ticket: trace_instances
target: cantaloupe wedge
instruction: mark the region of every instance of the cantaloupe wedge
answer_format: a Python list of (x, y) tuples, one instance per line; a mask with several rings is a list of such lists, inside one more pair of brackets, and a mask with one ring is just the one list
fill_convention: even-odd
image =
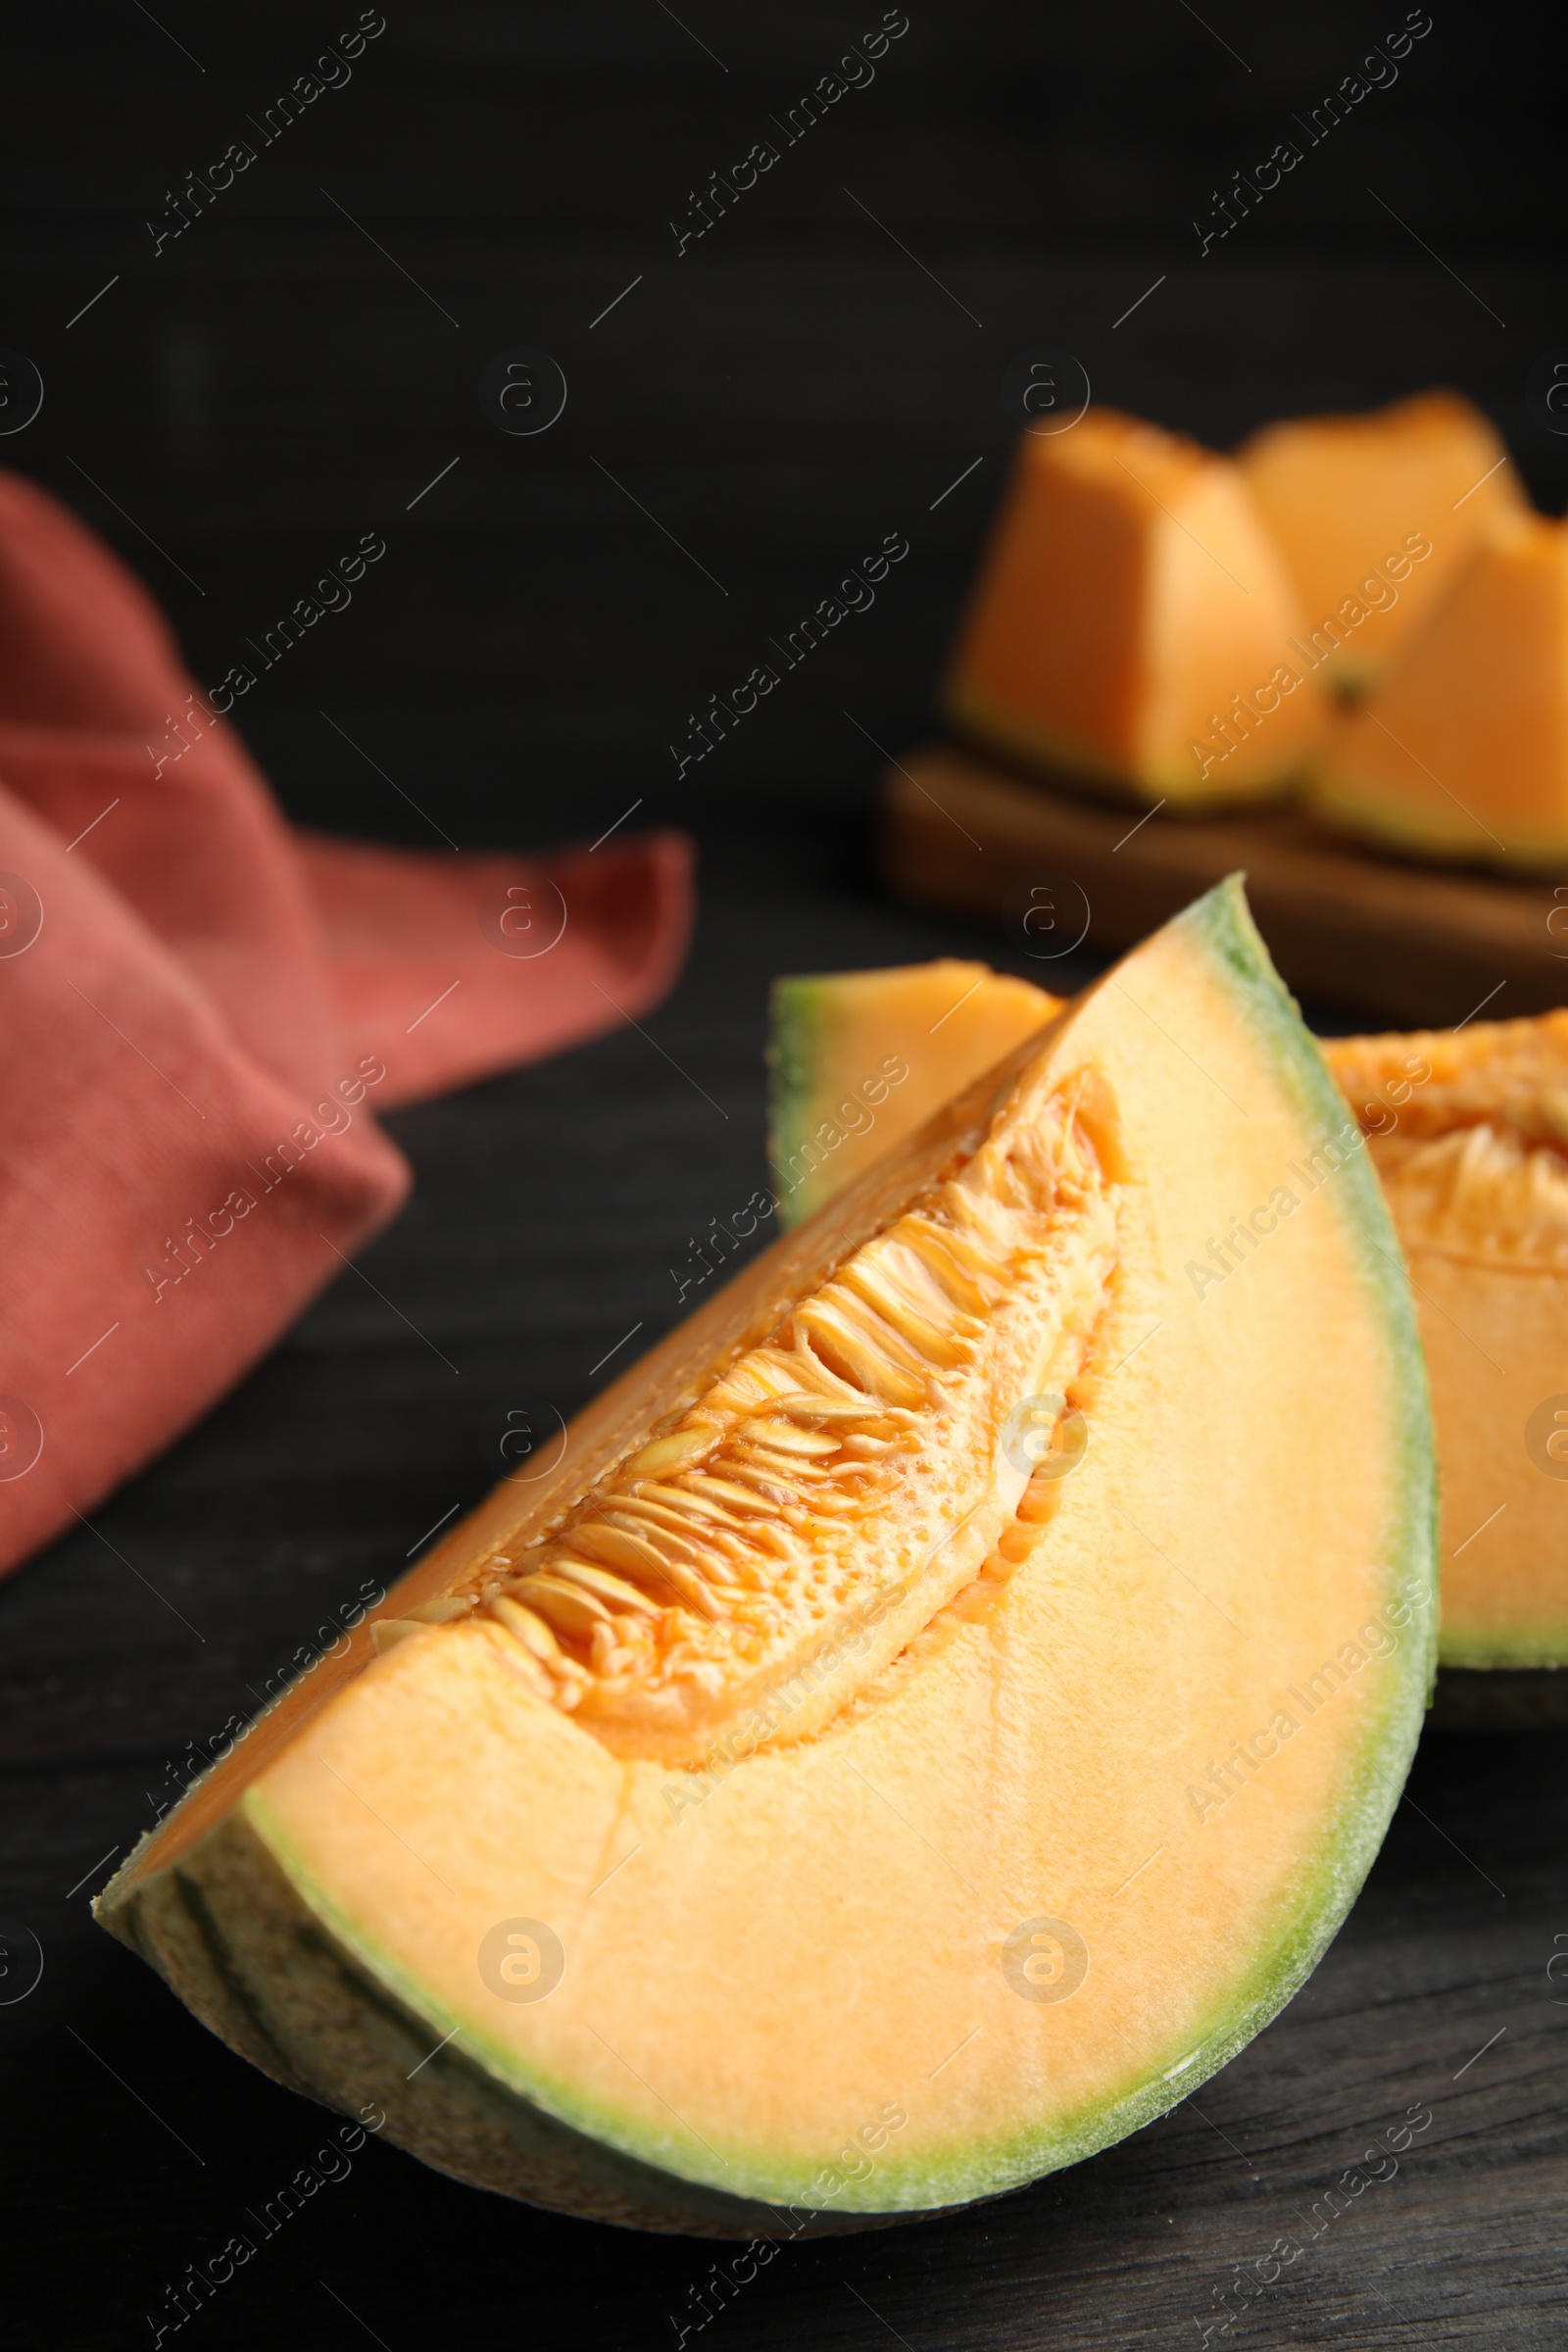
[(770, 1004), (770, 1154), (781, 1225), (792, 1227), (925, 1121), (932, 1111), (1056, 1015), (1062, 1000), (976, 961), (941, 958), (920, 965), (777, 980)]
[(1568, 1667), (1568, 1010), (1446, 1032), (1339, 1041), (1327, 1048), (1330, 1064), (1364, 1129), (1411, 1271), (1432, 1388), (1443, 1486), (1441, 1658), (1460, 1668)]
[(1494, 864), (1508, 871), (1558, 866), (1568, 854), (1568, 524), (1520, 514), (1497, 521), (1420, 638), (1361, 710), (1340, 722), (1321, 752), (1312, 796), (1315, 812), (1331, 823), (1421, 858)]
[[(1210, 894), (748, 1270), (572, 1424), (564, 1458), (532, 1487), (505, 1486), (392, 1594), (385, 1617), (281, 1701), (120, 1870), (96, 1907), (220, 2034), (278, 2079), (355, 2114), (376, 2101), (389, 2136), (458, 2177), (562, 2208), (651, 2228), (753, 2235), (870, 2225), (1001, 2192), (1130, 2132), (1202, 2083), (1299, 1985), (1347, 1911), (1396, 1802), (1430, 1687), (1434, 1472), (1424, 1380), (1404, 1274), (1364, 1153), (1309, 1199), (1290, 1171), (1350, 1123), (1231, 885)], [(1200, 1297), (1190, 1269), (1239, 1215), (1270, 1233), (1236, 1278)]]
[[(1414, 1281), (1417, 1313), (1429, 1365), (1444, 1500), (1440, 1659), (1450, 1670), (1568, 1668), (1568, 1009), (1512, 1022), (1468, 1024), (1463, 1030), (1324, 1041), (1324, 1056), (1364, 1135)], [(846, 1063), (835, 1057), (842, 974), (778, 983), (774, 1022), (793, 1022), (794, 1101), (828, 1102)], [(912, 1068), (896, 1112), (910, 1130), (938, 1107), (941, 1084), (960, 1085), (981, 1074), (986, 1003), (993, 993), (1004, 1018), (1026, 1021), (1028, 982), (994, 973), (973, 991), (975, 1061)], [(855, 975), (858, 1007), (878, 1007), (886, 1026), (860, 1025), (855, 1041), (858, 1059), (874, 1064), (880, 1038), (909, 1033), (909, 1007), (936, 993), (936, 981), (907, 968)], [(1545, 1708), (1543, 1691), (1496, 1674), (1486, 1711), (1472, 1690), (1465, 1705), (1497, 1721)], [(1205, 1262), (1219, 1278), (1238, 1272), (1242, 1250), (1233, 1246)], [(838, 1168), (830, 1155), (814, 1171), (819, 1199), (832, 1197)], [(1044, 1023), (1060, 1011), (1059, 1000), (1036, 990), (1035, 1016)], [(789, 1140), (796, 1127), (775, 1110), (774, 1137)], [(1308, 1181), (1323, 1182), (1324, 1168), (1302, 1160)]]
[(1335, 687), (1361, 691), (1386, 673), (1442, 601), (1497, 515), (1521, 512), (1525, 503), (1502, 444), (1486, 416), (1458, 395), (1439, 390), (1369, 413), (1283, 420), (1258, 430), (1236, 455), (1258, 511), (1285, 559), (1305, 617), (1299, 648)]
[(1304, 618), (1294, 588), (1236, 465), (1197, 444), (1107, 410), (1090, 409), (1076, 427), (1054, 436), (1021, 435), (1010, 482), (972, 595), (945, 690), (946, 710), (958, 727), (1004, 755), (1081, 782), (1174, 806), (1211, 806), (1270, 795), (1294, 775), (1324, 725), (1325, 702), (1307, 658), (1290, 647)]

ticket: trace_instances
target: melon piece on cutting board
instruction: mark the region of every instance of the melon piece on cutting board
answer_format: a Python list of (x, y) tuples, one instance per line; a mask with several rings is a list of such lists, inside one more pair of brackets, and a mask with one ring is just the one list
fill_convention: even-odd
[(1343, 719), (1325, 743), (1315, 773), (1312, 808), (1324, 820), (1408, 854), (1439, 859), (1494, 864), (1505, 872), (1559, 865), (1568, 854), (1568, 524), (1531, 514), (1498, 520), (1405, 659), (1359, 711)]
[[(1290, 570), (1305, 618), (1299, 645), (1327, 680), (1343, 690), (1362, 690), (1384, 675), (1435, 611), (1498, 516), (1520, 513), (1526, 506), (1502, 443), (1482, 412), (1454, 393), (1434, 390), (1366, 414), (1329, 415), (1278, 421), (1260, 429), (1236, 454), (1256, 505)], [(1474, 663), (1475, 676), (1486, 679), (1486, 664)]]
[[(1463, 1030), (1324, 1041), (1323, 1054), (1364, 1134), (1414, 1280), (1416, 1308), (1429, 1365), (1445, 1502), (1440, 1656), (1446, 1669), (1553, 1669), (1568, 1665), (1568, 1009), (1508, 1023), (1470, 1023)], [(831, 1058), (837, 1031), (832, 1002), (840, 975), (779, 982), (774, 1004), (812, 1004), (813, 1025), (796, 1040), (797, 1085), (813, 1100), (829, 1100), (844, 1066)], [(1475, 1719), (1555, 1714), (1568, 1702), (1568, 1675), (1559, 1700), (1519, 1676), (1492, 1674), (1490, 1690), (1463, 1690), (1459, 1671), (1447, 1690)], [(922, 967), (858, 974), (862, 1003), (885, 1007), (889, 1036), (907, 1030), (895, 1000)], [(935, 1071), (911, 1072), (899, 1110), (912, 1125), (938, 1107)], [(981, 1007), (991, 989), (1010, 1007), (1029, 983), (993, 973), (970, 1001)], [(856, 1042), (861, 1060), (875, 1060), (878, 1033), (861, 1031)], [(1061, 1002), (1036, 990), (1038, 1020), (1055, 1018)], [(982, 1074), (979, 1061), (942, 1073), (956, 1085)], [(815, 1173), (823, 1198), (836, 1186), (831, 1157)], [(1301, 1163), (1310, 1181), (1324, 1181), (1327, 1161)]]
[(1220, 805), (1273, 794), (1296, 774), (1325, 722), (1327, 704), (1306, 661), (1289, 645), (1303, 620), (1296, 591), (1235, 463), (1195, 443), (1107, 410), (1090, 409), (1074, 428), (1048, 436), (1025, 431), (957, 643), (944, 696), (949, 716), (966, 733), (1007, 758), (1046, 767), (1064, 779), (1176, 807)]
[(1051, 1021), (1063, 1001), (976, 961), (940, 958), (923, 964), (777, 980), (771, 994), (769, 1046), (770, 1153), (781, 1224), (791, 1227), (924, 1122), (935, 1108)]
[[(1231, 883), (1165, 927), (1066, 1013), (766, 1253), (587, 1409), (531, 1486), (505, 1485), (392, 1593), (384, 1619), (289, 1693), (126, 1862), (96, 1906), (216, 2031), (280, 2080), (354, 2113), (377, 2101), (388, 2136), (458, 2177), (573, 2212), (703, 2235), (863, 2227), (995, 2194), (1104, 2147), (1193, 2091), (1291, 1997), (1344, 1918), (1397, 1802), (1430, 1686), (1434, 1479), (1424, 1377), (1403, 1273), (1366, 1158), (1289, 1214), (1290, 1171), (1346, 1114)], [(1239, 1275), (1200, 1297), (1190, 1269), (1229, 1219), (1273, 1204), (1274, 1232)]]

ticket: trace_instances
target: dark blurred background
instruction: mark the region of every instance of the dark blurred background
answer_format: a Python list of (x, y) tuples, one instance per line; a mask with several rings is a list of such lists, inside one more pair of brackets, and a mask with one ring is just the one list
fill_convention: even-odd
[[(701, 929), (686, 979), (647, 1027), (394, 1120), (420, 1186), (400, 1223), (234, 1396), (111, 1506), (0, 1591), (0, 1914), (42, 1939), (44, 1982), (0, 2014), (0, 2152), (18, 2234), (0, 2309), (6, 2343), (112, 2347), (154, 2340), (143, 2316), (316, 2146), (312, 2113), (229, 2057), (86, 1918), (86, 1898), (145, 1825), (189, 1740), (209, 1738), (364, 1579), (392, 1577), (432, 1523), (489, 1484), (476, 1429), (514, 1387), (571, 1408), (671, 1321), (688, 1238), (763, 1182), (761, 1045), (770, 975), (956, 952), (1013, 960), (1002, 937), (884, 903), (867, 853), (876, 755), (917, 738), (1008, 452), (1002, 377), (1022, 351), (1075, 353), (1101, 398), (1224, 445), (1265, 418), (1454, 384), (1491, 412), (1539, 501), (1562, 508), (1568, 453), (1525, 409), (1530, 365), (1568, 337), (1562, 295), (1560, 33), (1523, 13), (1448, 9), (1316, 145), (1300, 125), (1407, 12), (1135, 0), (1110, 12), (908, 3), (907, 31), (792, 145), (778, 125), (883, 10), (596, 0), (576, 10), (395, 0), (347, 79), (264, 144), (267, 112), (359, 14), (122, 3), (14, 16), (8, 33), (4, 344), (42, 370), (43, 412), (0, 451), (108, 537), (171, 612), (198, 679), (211, 685), (367, 530), (388, 554), (235, 712), (288, 811), (311, 824), (420, 846), (540, 845), (656, 821), (688, 826), (703, 850)], [(1564, 1903), (1561, 1746), (1535, 1736), (1426, 1741), (1414, 1790), (1348, 1930), (1293, 2009), (1204, 2097), (1095, 2164), (965, 2219), (783, 2256), (710, 2342), (1059, 2346), (1200, 2341), (1213, 2294), (1359, 2146), (1360, 2128), (1425, 2098), (1443, 2119), (1424, 2155), (1244, 2322), (1254, 2343), (1557, 2344), (1568, 2188), (1560, 2018), (1542, 1973)], [(564, 2345), (661, 2345), (713, 2249), (649, 2242), (500, 2206), (378, 2147), (190, 2328), (217, 2343), (414, 2346), (530, 2325)], [(892, 531), (911, 546), (877, 596), (683, 780), (669, 745)], [(532, 437), (504, 434), (480, 408), (480, 371), (518, 348), (553, 356), (568, 387), (560, 420)], [(1289, 138), (1303, 160), (1233, 233), (1199, 253), (1216, 195)], [(697, 197), (762, 139), (780, 161), (678, 256)], [(175, 237), (173, 200), (239, 139), (257, 160)], [(1451, 2072), (1502, 2021), (1514, 2071)]]
[[(788, 148), (776, 123), (884, 13), (878, 5), (672, 14), (652, 0), (575, 9), (397, 6), (340, 85), (265, 147), (253, 123), (358, 11), (161, 9), (119, 4), (34, 15), (13, 34), (6, 341), (33, 358), (47, 381), (42, 416), (2, 453), (107, 532), (169, 606), (201, 680), (213, 680), (368, 527), (386, 535), (390, 559), (238, 712), (285, 803), (310, 819), (422, 844), (435, 838), (320, 721), (324, 705), (466, 846), (595, 834), (632, 800), (729, 844), (767, 835), (818, 871), (851, 872), (873, 757), (842, 715), (846, 704), (884, 742), (918, 730), (1006, 456), (1002, 375), (1020, 350), (1062, 346), (1083, 360), (1098, 397), (1225, 446), (1270, 416), (1380, 402), (1435, 381), (1456, 384), (1494, 415), (1539, 499), (1561, 508), (1568, 446), (1526, 418), (1525, 372), (1561, 336), (1560, 51), (1493, 13), (1440, 14), (1384, 85), (1314, 148), (1298, 122), (1406, 18), (1400, 6), (1193, 12), (1178, 0), (1132, 0), (1113, 14), (989, 6), (914, 13), (861, 86)], [(913, 549), (881, 597), (679, 789), (668, 745), (710, 693), (728, 687), (891, 528)], [(480, 413), (476, 382), (492, 356), (518, 346), (551, 353), (569, 385), (564, 415), (535, 438), (507, 437)], [(1193, 220), (1286, 137), (1306, 151), (1276, 190), (1201, 260)], [(760, 138), (784, 150), (775, 166), (677, 260), (674, 222)], [(155, 256), (148, 222), (239, 138), (258, 160)]]

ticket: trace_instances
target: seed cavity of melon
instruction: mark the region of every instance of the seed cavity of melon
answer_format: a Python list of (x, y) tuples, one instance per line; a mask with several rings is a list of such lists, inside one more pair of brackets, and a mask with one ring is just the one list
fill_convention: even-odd
[(1433, 1137), (1484, 1122), (1511, 1127), (1529, 1141), (1560, 1147), (1568, 1140), (1568, 1007), (1542, 1015), (1501, 1022), (1477, 1022), (1460, 1030), (1326, 1041), (1323, 1051), (1348, 1102), (1374, 1136)]
[(1333, 1041), (1326, 1050), (1336, 1079), (1366, 1129), (1375, 1165), (1405, 1244), (1470, 1262), (1546, 1271), (1568, 1268), (1568, 1009), (1499, 1024), (1478, 1023), (1461, 1031)]
[(1558, 1147), (1533, 1146), (1514, 1129), (1483, 1122), (1441, 1137), (1404, 1142), (1396, 1137), (1373, 1151), (1379, 1174), (1406, 1244), (1485, 1263), (1562, 1270), (1568, 1267), (1568, 1162)]
[(985, 1144), (798, 1302), (764, 1343), (742, 1353), (673, 1426), (633, 1452), (527, 1549), (486, 1561), (468, 1597), (535, 1693), (620, 1744), (700, 1728), (756, 1699), (839, 1628), (914, 1596), (891, 1630), (912, 1637), (997, 1555), (1008, 1566), (1021, 1559), (1057, 1501), (1001, 1443), (1007, 1414), (1023, 1396), (1065, 1393), (1085, 1365), (1116, 1261), (1116, 1191), (1078, 1116), (1081, 1083), (1037, 1092), (997, 1122)]

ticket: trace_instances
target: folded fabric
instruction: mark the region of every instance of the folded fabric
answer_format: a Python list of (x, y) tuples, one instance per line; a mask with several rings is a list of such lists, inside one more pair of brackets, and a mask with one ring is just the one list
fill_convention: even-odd
[(579, 1042), (648, 1010), (673, 983), (690, 937), (691, 846), (669, 831), (541, 857), (412, 854), (291, 831), (231, 725), (194, 690), (160, 612), (116, 559), (60, 506), (21, 479), (0, 474), (0, 1062), (5, 1119), (0, 1180), (0, 1573), (71, 1524), (189, 1424), (244, 1372), (405, 1200), (412, 1174), (375, 1113)]

